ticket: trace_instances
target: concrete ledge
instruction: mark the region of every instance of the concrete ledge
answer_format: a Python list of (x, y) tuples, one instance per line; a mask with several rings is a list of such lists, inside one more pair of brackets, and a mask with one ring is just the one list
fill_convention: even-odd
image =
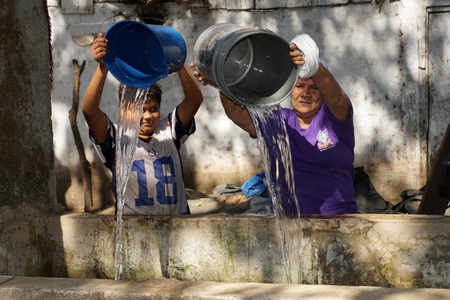
[[(450, 217), (440, 216), (371, 215), (348, 215), (344, 216), (302, 216), (302, 284), (361, 286), (374, 286), (405, 289), (410, 288), (450, 288)], [(288, 283), (285, 272), (277, 223), (273, 215), (208, 215), (175, 217), (159, 216), (150, 217), (138, 216), (124, 218), (124, 248), (125, 262), (122, 280), (148, 280), (160, 278), (172, 278), (186, 282), (209, 281), (229, 283), (244, 282), (284, 284)], [(65, 269), (67, 273), (52, 273), (50, 277), (114, 279), (115, 228), (116, 224), (114, 216), (102, 216), (86, 214), (69, 214), (53, 219), (49, 224), (49, 228), (61, 229), (59, 235), (49, 230), (48, 236), (52, 241), (52, 260), (50, 264), (55, 271)], [(9, 272), (22, 276), (31, 276)]]
[(413, 289), (405, 290), (362, 286), (358, 287), (342, 286), (307, 285), (267, 284), (255, 283), (226, 283), (204, 282), (184, 282), (171, 279), (163, 279), (140, 281), (119, 281), (100, 279), (77, 279), (57, 278), (0, 276), (0, 294), (3, 300), (21, 300), (25, 299), (42, 300), (57, 300), (100, 299), (104, 300), (113, 299), (131, 299), (135, 300), (144, 299), (195, 299), (199, 300), (206, 299), (281, 299), (285, 300), (294, 299), (310, 300), (315, 299), (331, 299), (336, 300), (353, 299), (376, 300), (382, 299), (387, 300), (435, 300), (450, 299), (450, 290), (440, 289)]
[[(309, 285), (369, 286), (404, 289), (421, 288), (439, 288), (450, 289), (450, 216), (369, 215), (349, 215), (345, 216), (302, 216), (301, 261), (302, 283)], [(276, 219), (271, 215), (246, 216), (240, 215), (175, 216), (148, 217), (140, 216), (124, 218), (124, 272), (121, 279), (137, 281), (170, 278), (186, 282), (261, 283), (286, 284), (287, 280)], [(116, 222), (114, 215), (73, 214), (59, 215), (43, 215), (36, 212), (25, 214), (27, 210), (13, 209), (8, 210), (2, 209), (0, 213), (0, 274), (33, 277), (114, 279), (115, 271)]]

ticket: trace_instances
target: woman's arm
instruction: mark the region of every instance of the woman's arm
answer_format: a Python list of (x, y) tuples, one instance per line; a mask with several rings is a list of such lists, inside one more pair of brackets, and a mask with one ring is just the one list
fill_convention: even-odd
[(256, 136), (256, 132), (253, 121), (247, 107), (236, 103), (227, 97), (220, 91), (220, 98), (226, 114), (228, 118), (241, 128), (252, 136)]
[(311, 77), (318, 89), (327, 106), (329, 107), (331, 111), (339, 120), (344, 121), (350, 118), (350, 114), (348, 100), (347, 96), (338, 83), (332, 74), (324, 67), (320, 64), (318, 71), (315, 75)]

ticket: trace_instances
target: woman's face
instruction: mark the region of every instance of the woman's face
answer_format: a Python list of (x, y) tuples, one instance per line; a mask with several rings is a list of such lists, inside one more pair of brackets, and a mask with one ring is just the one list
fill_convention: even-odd
[(296, 85), (291, 93), (292, 106), (296, 111), (298, 117), (304, 122), (309, 123), (312, 119), (317, 113), (323, 101), (319, 91), (315, 85), (312, 79), (308, 78), (309, 79), (298, 78)]
[(143, 106), (143, 110), (140, 121), (140, 131), (139, 135), (146, 138), (151, 136), (155, 130), (160, 120), (160, 108), (156, 100), (149, 98)]

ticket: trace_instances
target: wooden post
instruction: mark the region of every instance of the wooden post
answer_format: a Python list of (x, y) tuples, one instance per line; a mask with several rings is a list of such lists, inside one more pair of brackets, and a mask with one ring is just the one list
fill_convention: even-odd
[(78, 152), (80, 160), (81, 168), (83, 179), (84, 193), (85, 207), (85, 211), (89, 212), (93, 211), (94, 203), (93, 205), (92, 186), (92, 182), (91, 167), (90, 163), (86, 158), (83, 144), (79, 130), (76, 122), (79, 104), (79, 98), (80, 78), (85, 66), (86, 62), (84, 60), (81, 66), (78, 65), (78, 61), (74, 59), (73, 62), (74, 82), (73, 93), (73, 99), (72, 106), (69, 112), (70, 123), (75, 142)]
[(439, 183), (441, 169), (443, 160), (450, 152), (450, 124), (447, 128), (446, 132), (438, 153), (436, 160), (433, 165), (432, 171), (428, 180), (421, 203), (418, 210), (417, 214), (444, 215), (449, 203), (450, 197), (450, 187), (443, 185)]

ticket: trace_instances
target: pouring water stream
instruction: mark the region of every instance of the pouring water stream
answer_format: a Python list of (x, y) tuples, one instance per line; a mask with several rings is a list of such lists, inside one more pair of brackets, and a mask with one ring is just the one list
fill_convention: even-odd
[(302, 280), (301, 271), (301, 249), (302, 231), (301, 226), (300, 211), (295, 191), (292, 162), (289, 144), (289, 138), (286, 131), (284, 120), (282, 117), (282, 107), (278, 104), (266, 107), (250, 106), (247, 107), (253, 120), (257, 134), (259, 148), (263, 162), (263, 166), (266, 176), (266, 182), (272, 202), (274, 211), (278, 225), (287, 278), (289, 284), (300, 284)]
[(125, 86), (120, 101), (119, 121), (116, 138), (116, 159), (115, 163), (116, 171), (116, 195), (117, 200), (116, 231), (115, 271), (115, 279), (120, 281), (124, 263), (123, 260), (124, 245), (123, 240), (123, 209), (125, 192), (131, 169), (132, 159), (136, 150), (140, 126), (140, 119), (147, 90), (137, 89)]

